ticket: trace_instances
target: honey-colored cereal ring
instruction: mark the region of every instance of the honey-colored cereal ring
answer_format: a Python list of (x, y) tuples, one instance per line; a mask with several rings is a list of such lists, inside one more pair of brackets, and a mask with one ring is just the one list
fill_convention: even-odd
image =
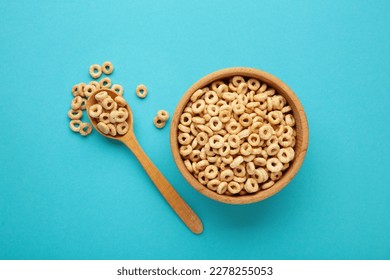
[(109, 129), (109, 134), (112, 136), (116, 136), (117, 134), (117, 132), (114, 124), (108, 123), (107, 125)]
[(248, 79), (247, 84), (248, 84), (248, 88), (253, 91), (257, 91), (260, 87), (260, 83), (257, 79), (253, 78), (249, 78), (251, 79)]
[(72, 89), (72, 95), (75, 97), (80, 95), (79, 88), (79, 84), (77, 84), (73, 86)]
[(211, 117), (210, 122), (209, 120), (208, 125), (211, 130), (216, 131), (216, 132), (221, 130), (223, 126), (222, 122), (221, 121), (218, 117), (214, 116), (216, 117)]
[(278, 138), (279, 144), (279, 145), (285, 148), (293, 146), (292, 145), (293, 137), (291, 135), (287, 134), (283, 134)]
[(110, 61), (107, 61), (103, 63), (101, 69), (103, 73), (107, 75), (111, 74), (114, 70), (114, 66), (113, 65)]
[(196, 139), (199, 145), (204, 146), (208, 143), (209, 138), (207, 134), (206, 133), (202, 131), (201, 133), (200, 131), (196, 137)]
[(191, 108), (194, 114), (199, 114), (204, 111), (205, 107), (205, 101), (202, 99), (198, 99), (200, 100), (196, 100), (192, 105)]
[(213, 148), (218, 149), (222, 147), (224, 143), (224, 140), (222, 136), (218, 135), (213, 135), (213, 136), (209, 138), (209, 143), (211, 148)]
[(144, 84), (141, 84), (136, 87), (136, 95), (140, 98), (144, 98), (146, 97), (148, 93), (148, 89), (147, 88)]
[(214, 165), (208, 165), (205, 169), (205, 176), (209, 179), (215, 179), (218, 175), (218, 168)]
[(246, 82), (245, 81), (245, 79), (241, 76), (236, 76), (232, 77), (231, 81), (234, 86), (237, 87), (242, 83)]
[(274, 156), (278, 154), (280, 150), (280, 148), (278, 144), (273, 144), (269, 145), (266, 149), (267, 154), (270, 156)]
[(68, 112), (68, 117), (72, 120), (77, 120), (81, 119), (82, 115), (82, 111), (81, 109), (77, 110), (70, 109)]
[(123, 135), (127, 133), (129, 128), (128, 124), (127, 122), (124, 122), (117, 124), (116, 127), (117, 132), (119, 135)]
[(117, 111), (117, 112), (114, 117), (116, 123), (121, 123), (126, 121), (128, 117), (128, 113), (127, 110), (120, 110), (122, 111)]
[(100, 90), (100, 85), (98, 81), (92, 80), (94, 81), (92, 81), (88, 84), (91, 85), (95, 87), (97, 91), (99, 88)]
[(97, 64), (94, 64), (90, 66), (89, 71), (90, 74), (92, 78), (96, 79), (100, 77), (102, 73), (102, 71), (101, 66)]
[(180, 117), (180, 123), (185, 126), (190, 126), (190, 125), (192, 122), (192, 117), (190, 113), (183, 113)]
[(280, 162), (284, 163), (288, 163), (293, 160), (294, 156), (295, 156), (295, 152), (293, 148), (289, 147), (290, 148), (284, 148), (280, 149), (277, 155), (277, 157), (280, 161)]
[(71, 130), (75, 132), (79, 132), (80, 130), (81, 122), (82, 124), (81, 120), (71, 120), (69, 125)]
[(230, 169), (226, 169), (222, 171), (220, 175), (221, 180), (225, 182), (229, 182), (233, 180), (234, 176), (234, 174), (232, 170)]
[(227, 190), (228, 183), (226, 182), (222, 182), (218, 185), (217, 189), (217, 193), (220, 194), (224, 194)]
[(252, 178), (248, 178), (245, 183), (244, 185), (244, 189), (249, 193), (254, 193), (258, 191), (259, 189), (259, 188), (258, 184), (256, 180)]
[(106, 91), (102, 91), (100, 92), (95, 95), (95, 99), (98, 101), (102, 101), (108, 97), (108, 93)]
[(268, 182), (262, 185), (261, 188), (263, 190), (269, 189), (271, 187), (275, 184), (275, 182), (271, 180), (271, 181)]
[(208, 104), (213, 104), (217, 103), (218, 99), (219, 99), (217, 93), (214, 91), (209, 91), (205, 93), (205, 102)]
[(88, 114), (93, 118), (98, 118), (102, 112), (103, 110), (102, 106), (99, 104), (95, 104), (89, 107), (89, 109)]
[(204, 171), (202, 171), (198, 173), (197, 178), (200, 183), (205, 186), (207, 186), (208, 181), (209, 183), (209, 178), (207, 178)]
[(228, 187), (227, 188), (230, 193), (235, 194), (239, 193), (242, 190), (243, 186), (239, 183), (235, 181), (232, 181), (228, 183)]
[(274, 132), (273, 128), (269, 125), (268, 124), (263, 126), (259, 129), (259, 134), (260, 138), (265, 139), (263, 140), (267, 140), (271, 138), (273, 133), (274, 133)]
[(87, 123), (83, 123), (80, 125), (80, 129), (79, 132), (82, 136), (86, 136), (90, 134), (92, 132), (92, 128), (91, 124)]
[(267, 118), (268, 120), (271, 124), (276, 125), (282, 122), (283, 118), (283, 113), (279, 111), (273, 111), (269, 112), (267, 116), (269, 118)]
[(159, 110), (157, 113), (157, 117), (163, 121), (167, 121), (169, 118), (169, 113), (165, 110)]
[(103, 122), (99, 122), (97, 125), (97, 128), (104, 134), (108, 134), (110, 132), (110, 128)]
[(284, 165), (280, 162), (278, 158), (273, 157), (268, 159), (267, 158), (267, 163), (266, 165), (267, 169), (271, 172), (278, 172), (282, 170), (283, 166)]
[(181, 145), (189, 145), (191, 142), (193, 138), (189, 135), (191, 134), (185, 133), (180, 133), (178, 136), (178, 140)]
[(118, 84), (115, 84), (111, 86), (111, 89), (119, 95), (122, 96), (124, 92), (124, 90), (122, 86)]
[(80, 96), (76, 96), (76, 97), (72, 99), (71, 106), (72, 109), (75, 110), (79, 110), (81, 107), (83, 102), (83, 98)]
[(270, 178), (272, 181), (276, 181), (280, 180), (281, 176), (282, 178), (283, 173), (280, 171), (278, 172), (272, 173), (270, 174)]
[(116, 96), (114, 99), (114, 101), (119, 105), (117, 106), (123, 107), (127, 105), (127, 103), (125, 99), (121, 96)]
[(209, 190), (217, 191), (218, 187), (221, 182), (217, 179), (214, 179), (210, 180), (207, 184), (207, 188), (211, 189)]
[(88, 98), (96, 91), (96, 87), (93, 85), (86, 85), (84, 89), (84, 95)]
[(193, 169), (192, 166), (191, 161), (187, 159), (188, 160), (184, 160), (184, 164), (187, 169), (190, 173), (193, 173)]
[(200, 169), (200, 171), (205, 169), (210, 164), (208, 160), (202, 160), (198, 162), (197, 162), (196, 166), (199, 171)]
[(163, 121), (156, 116), (153, 121), (154, 125), (158, 128), (160, 129), (164, 127), (166, 123), (167, 122)]
[(110, 88), (111, 86), (111, 79), (107, 77), (103, 78), (99, 81), (99, 83), (101, 88)]
[(107, 110), (113, 110), (115, 106), (116, 102), (109, 96), (105, 98), (101, 103), (102, 107)]

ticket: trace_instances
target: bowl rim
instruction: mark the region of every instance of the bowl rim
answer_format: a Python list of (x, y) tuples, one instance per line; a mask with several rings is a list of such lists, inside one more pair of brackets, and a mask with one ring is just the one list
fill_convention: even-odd
[[(243, 67), (232, 67), (218, 70), (206, 75), (197, 81), (190, 87), (189, 87), (181, 98), (173, 114), (170, 131), (170, 141), (171, 151), (175, 162), (180, 172), (189, 184), (195, 189), (204, 195), (214, 200), (229, 204), (247, 204), (257, 202), (273, 196), (281, 190), (292, 180), (299, 170), (304, 160), (308, 148), (309, 136), (309, 131), (307, 118), (302, 105), (300, 101), (293, 91), (281, 80), (275, 76), (267, 72), (255, 68)], [(240, 76), (256, 78), (270, 86), (276, 90), (280, 94), (286, 98), (289, 105), (293, 108), (292, 112), (296, 121), (296, 130), (299, 126), (300, 134), (297, 133), (297, 143), (294, 148), (296, 152), (293, 164), (287, 170), (280, 180), (275, 183), (271, 188), (260, 191), (254, 194), (239, 196), (235, 196), (221, 195), (209, 189), (201, 184), (186, 168), (179, 152), (179, 144), (177, 140), (178, 131), (177, 127), (179, 123), (180, 116), (186, 105), (189, 101), (192, 94), (198, 89), (205, 87), (214, 81), (226, 79), (233, 76)], [(298, 144), (299, 150), (296, 148)]]

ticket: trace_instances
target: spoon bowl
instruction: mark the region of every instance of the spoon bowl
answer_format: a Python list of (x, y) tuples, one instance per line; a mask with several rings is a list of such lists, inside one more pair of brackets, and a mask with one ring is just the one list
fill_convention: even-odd
[(125, 107), (129, 114), (127, 121), (129, 129), (124, 135), (120, 135), (112, 136), (101, 132), (97, 127), (98, 121), (89, 115), (89, 108), (93, 105), (98, 103), (95, 98), (96, 94), (105, 91), (113, 99), (119, 95), (115, 92), (109, 89), (104, 88), (96, 91), (89, 97), (86, 103), (86, 109), (88, 117), (96, 130), (101, 134), (106, 137), (120, 141), (126, 145), (133, 153), (141, 164), (148, 175), (167, 202), (186, 225), (193, 233), (200, 234), (203, 230), (203, 225), (200, 219), (170, 184), (145, 153), (137, 141), (133, 129), (133, 118), (132, 111), (127, 103)]

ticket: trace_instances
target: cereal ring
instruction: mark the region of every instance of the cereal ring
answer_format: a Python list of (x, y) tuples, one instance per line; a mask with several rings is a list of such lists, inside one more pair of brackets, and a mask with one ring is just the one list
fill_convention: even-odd
[(102, 71), (101, 66), (97, 64), (94, 64), (90, 66), (89, 71), (90, 74), (92, 78), (96, 79), (100, 77), (102, 73)]
[(245, 79), (241, 76), (234, 76), (231, 80), (232, 84), (236, 87), (238, 87), (240, 84), (245, 82)]
[(287, 134), (282, 134), (278, 139), (280, 146), (285, 147), (283, 148), (291, 147), (292, 145), (292, 140), (293, 142), (292, 138), (293, 138), (291, 135)]
[(193, 162), (197, 162), (201, 160), (200, 157), (200, 151), (198, 150), (194, 150), (194, 148), (191, 144), (191, 146), (193, 150), (189, 156), (189, 159)]
[(233, 180), (234, 174), (232, 170), (230, 169), (225, 169), (227, 170), (223, 170), (220, 175), (221, 180), (225, 182), (229, 182)]
[(230, 181), (232, 182), (229, 182), (227, 188), (230, 193), (235, 194), (239, 193), (242, 190), (243, 186), (239, 184), (241, 183), (239, 183), (234, 181)]
[(179, 123), (178, 128), (181, 132), (186, 132), (187, 133), (191, 132), (190, 128), (186, 126), (182, 125), (184, 124), (180, 124)]
[(240, 125), (244, 126), (242, 127), (247, 127), (251, 125), (252, 123), (253, 118), (249, 115), (249, 114), (245, 113), (243, 114), (239, 117), (239, 121)]
[(235, 157), (233, 161), (230, 165), (231, 168), (233, 169), (239, 166), (244, 160), (242, 156), (238, 156), (236, 157)]
[(205, 101), (202, 99), (200, 99), (196, 101), (192, 104), (191, 108), (193, 112), (193, 113), (198, 114), (199, 114), (204, 111), (205, 107)]
[(233, 180), (238, 183), (244, 183), (247, 179), (247, 177), (240, 177), (234, 176)]
[(108, 93), (106, 91), (102, 91), (100, 92), (95, 95), (95, 99), (98, 101), (102, 101), (108, 97)]
[(287, 113), (291, 111), (292, 110), (291, 106), (288, 105), (288, 106), (283, 107), (281, 110), (282, 113)]
[(95, 104), (89, 107), (88, 115), (89, 114), (92, 118), (98, 118), (102, 112), (103, 110), (101, 105), (99, 104)]
[(188, 171), (192, 173), (193, 171), (192, 165), (190, 161), (191, 160), (186, 159), (188, 160), (184, 160), (184, 164)]
[(230, 92), (226, 92), (222, 93), (222, 98), (227, 101), (232, 101), (236, 99), (237, 94)]
[(266, 151), (269, 156), (273, 156), (278, 154), (280, 150), (280, 148), (278, 144), (272, 144), (266, 148)]
[(79, 120), (71, 120), (70, 123), (70, 129), (75, 132), (79, 132), (80, 131), (81, 121)]
[(281, 148), (278, 153), (277, 156), (277, 157), (280, 161), (280, 162), (284, 163), (288, 163), (293, 160), (293, 159), (295, 155), (295, 150), (290, 147), (288, 148)]
[(101, 104), (104, 109), (109, 110), (113, 110), (115, 106), (116, 102), (109, 96), (110, 97), (105, 98), (102, 102)]
[(259, 189), (259, 188), (258, 184), (256, 180), (252, 178), (248, 178), (244, 185), (244, 189), (249, 193), (253, 193), (258, 191)]
[(254, 163), (251, 161), (250, 163), (249, 161), (246, 165), (246, 170), (249, 175), (253, 175), (255, 170), (256, 170)]
[(257, 91), (260, 87), (260, 83), (257, 79), (251, 78), (249, 80), (248, 78), (247, 85), (248, 83), (248, 88), (253, 91)]
[(219, 151), (219, 155), (223, 157), (228, 156), (229, 156), (230, 152), (230, 146), (226, 141), (220, 149), (219, 147), (218, 153)]
[(104, 122), (100, 122), (97, 124), (97, 128), (104, 134), (108, 134), (110, 131), (109, 127)]
[(77, 120), (81, 119), (82, 115), (82, 110), (78, 109), (80, 110), (74, 110), (72, 109), (68, 111), (68, 117), (72, 120)]
[(247, 156), (251, 155), (252, 151), (252, 147), (248, 142), (244, 142), (240, 147), (240, 152), (243, 156)]
[(185, 126), (190, 126), (190, 125), (192, 122), (192, 117), (190, 113), (183, 113), (180, 117), (180, 123)]
[(125, 99), (121, 96), (116, 96), (114, 99), (114, 100), (117, 104), (118, 106), (123, 107), (127, 105), (127, 103)]
[(234, 120), (232, 120), (228, 123), (227, 123), (225, 127), (228, 133), (233, 134), (231, 135), (237, 134), (242, 130), (242, 126)]
[(274, 185), (275, 183), (275, 182), (271, 180), (271, 181), (268, 182), (262, 185), (261, 189), (264, 190), (268, 189)]
[(163, 110), (159, 110), (157, 113), (157, 117), (161, 120), (163, 121), (167, 121), (169, 118), (169, 113), (167, 111)]
[(77, 84), (73, 86), (72, 89), (72, 94), (74, 97), (79, 96), (82, 94), (82, 90), (81, 92), (82, 88), (81, 89), (80, 84)]
[(212, 135), (214, 136), (210, 137), (209, 142), (211, 148), (213, 148), (218, 149), (222, 147), (224, 143), (224, 138), (219, 135)]
[(200, 89), (196, 91), (195, 92), (191, 97), (191, 101), (194, 102), (197, 100), (201, 98), (201, 97), (205, 92), (202, 90)]
[(100, 89), (100, 85), (99, 82), (95, 81), (92, 81), (88, 84), (93, 86), (97, 89), (96, 90)]
[(88, 98), (96, 91), (96, 87), (93, 85), (86, 85), (84, 89), (84, 95)]
[(246, 174), (246, 169), (244, 164), (241, 164), (239, 165), (235, 168), (233, 170), (235, 176), (240, 177), (244, 177)]
[(237, 93), (240, 94), (246, 94), (248, 91), (248, 86), (247, 84), (243, 82), (244, 83), (240, 83), (237, 88)]
[(218, 117), (214, 116), (216, 117), (212, 117), (208, 123), (208, 127), (209, 126), (211, 130), (215, 131), (219, 131), (221, 130), (223, 125), (221, 121)]
[(289, 114), (285, 116), (285, 120), (286, 124), (287, 125), (291, 127), (293, 127), (295, 124), (295, 119), (292, 114)]
[(260, 87), (258, 91), (256, 92), (259, 93), (263, 93), (267, 90), (267, 86), (268, 87), (266, 83), (263, 83)]
[(213, 104), (217, 103), (218, 99), (219, 99), (217, 93), (214, 91), (208, 91), (207, 93), (206, 91), (205, 98), (205, 102), (208, 104)]
[(205, 186), (206, 186), (209, 181), (209, 180), (206, 176), (204, 171), (202, 171), (198, 173), (197, 178), (200, 183)]
[(185, 157), (191, 154), (192, 150), (193, 150), (191, 146), (189, 145), (185, 145), (187, 146), (181, 146), (180, 149), (180, 154), (184, 157)]
[(244, 113), (245, 109), (245, 105), (244, 105), (240, 103), (239, 103), (233, 106), (233, 112), (238, 115), (240, 115)]
[(274, 125), (280, 124), (283, 119), (283, 113), (279, 111), (272, 111), (268, 113), (267, 118), (269, 122), (270, 123)]
[(127, 133), (129, 128), (128, 125), (128, 123), (127, 122), (123, 122), (116, 125), (117, 134), (118, 133), (119, 135), (123, 135)]
[(204, 118), (196, 116), (197, 117), (192, 117), (192, 122), (196, 124), (205, 124), (206, 122)]
[(110, 123), (114, 123), (112, 124), (116, 123), (116, 115), (120, 112), (116, 110), (112, 110), (109, 114), (109, 119)]
[(221, 161), (226, 164), (229, 164), (233, 162), (233, 157), (230, 155), (228, 156), (221, 157)]
[(114, 69), (113, 64), (109, 61), (107, 61), (103, 63), (101, 69), (104, 74), (108, 75), (112, 73)]
[(141, 84), (136, 87), (136, 95), (140, 98), (144, 98), (146, 97), (148, 93), (148, 89), (147, 88), (144, 84)]
[(115, 84), (111, 86), (111, 89), (119, 95), (122, 96), (124, 91), (122, 86), (118, 84)]
[(189, 135), (191, 134), (185, 133), (180, 133), (178, 136), (178, 140), (181, 145), (189, 145), (191, 143), (192, 139), (193, 138)]
[(99, 83), (101, 88), (110, 88), (111, 86), (111, 79), (107, 77), (103, 78), (99, 81)]
[(116, 123), (121, 123), (126, 121), (128, 117), (128, 112), (125, 110), (120, 110), (122, 111), (117, 111), (117, 112), (114, 117)]
[(278, 172), (272, 173), (270, 174), (270, 178), (272, 181), (276, 181), (280, 180), (281, 176), (282, 178), (283, 173), (280, 171)]
[(213, 191), (217, 191), (218, 187), (221, 182), (217, 179), (212, 179), (214, 180), (210, 180), (207, 184), (207, 188), (208, 188)]
[(208, 143), (209, 138), (207, 134), (206, 133), (202, 131), (201, 133), (200, 131), (196, 137), (196, 139), (199, 145), (204, 146)]
[(86, 136), (90, 134), (92, 132), (92, 128), (91, 124), (87, 123), (82, 123), (79, 128), (80, 128), (79, 132), (82, 136)]
[(253, 133), (249, 135), (247, 139), (248, 143), (253, 147), (255, 147), (259, 145), (260, 143), (260, 136), (258, 134), (254, 133)]
[(219, 118), (222, 123), (224, 123), (228, 122), (231, 118), (231, 112), (228, 110), (220, 110), (219, 114)]
[(241, 131), (236, 135), (241, 139), (244, 139), (248, 137), (250, 135), (250, 131), (249, 129), (245, 129)]
[(72, 109), (75, 110), (79, 110), (81, 107), (83, 102), (83, 98), (80, 96), (76, 96), (76, 97), (72, 99), (71, 106)]
[(267, 181), (269, 177), (268, 172), (263, 168), (259, 168), (255, 170), (253, 176), (258, 183), (262, 183)]
[(266, 166), (269, 171), (274, 172), (278, 172), (282, 170), (283, 166), (283, 165), (279, 160), (278, 158), (272, 157), (267, 160), (267, 162)]
[(227, 141), (230, 147), (233, 148), (238, 148), (240, 145), (240, 139), (238, 135), (236, 135), (232, 134), (234, 135), (229, 135), (227, 139)]
[(205, 169), (210, 164), (208, 160), (202, 160), (198, 162), (197, 162), (196, 166), (199, 171), (200, 169), (200, 171)]
[(214, 104), (211, 104), (207, 106), (206, 109), (207, 113), (211, 116), (218, 116), (219, 114), (219, 107)]
[(115, 136), (117, 135), (117, 131), (114, 124), (108, 123), (107, 125), (109, 129), (109, 133), (111, 136)]
[(217, 88), (216, 92), (218, 97), (221, 98), (222, 98), (222, 96), (224, 92), (228, 92), (229, 90), (228, 86), (226, 84), (222, 84)]
[(208, 165), (205, 169), (205, 174), (208, 179), (215, 179), (218, 175), (218, 168), (214, 165)]
[(161, 121), (156, 115), (153, 120), (154, 126), (158, 128), (163, 128), (165, 126), (166, 122), (165, 123), (162, 119)]
[(268, 124), (263, 126), (259, 129), (259, 134), (260, 138), (266, 140), (270, 139), (272, 135), (274, 132), (273, 128), (269, 125)]
[(224, 194), (227, 190), (228, 183), (226, 182), (222, 182), (218, 185), (217, 189), (217, 193), (220, 194)]
[(219, 80), (212, 82), (211, 87), (211, 88), (213, 91), (217, 91), (218, 87), (224, 84), (224, 82), (220, 80)]

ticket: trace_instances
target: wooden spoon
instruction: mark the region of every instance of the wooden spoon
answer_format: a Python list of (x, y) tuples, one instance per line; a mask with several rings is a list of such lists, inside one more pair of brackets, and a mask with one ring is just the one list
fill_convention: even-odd
[(162, 195), (181, 219), (193, 233), (200, 234), (203, 230), (203, 226), (201, 221), (199, 218), (188, 205), (180, 196), (161, 173), (147, 156), (137, 141), (133, 129), (133, 120), (132, 111), (127, 103), (126, 107), (129, 113), (129, 116), (127, 120), (129, 127), (128, 132), (124, 135), (118, 135), (114, 137), (110, 135), (104, 134), (97, 128), (97, 120), (89, 116), (89, 107), (97, 103), (95, 95), (100, 92), (105, 91), (114, 99), (118, 94), (112, 90), (106, 89), (101, 89), (94, 92), (88, 99), (86, 103), (86, 108), (88, 116), (92, 124), (99, 133), (106, 137), (121, 141), (131, 150), (143, 167), (146, 172)]

